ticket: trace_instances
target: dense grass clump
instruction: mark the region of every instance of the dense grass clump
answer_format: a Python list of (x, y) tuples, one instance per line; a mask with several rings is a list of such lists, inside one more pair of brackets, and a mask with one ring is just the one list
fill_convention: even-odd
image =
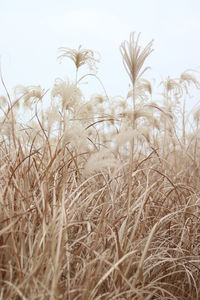
[[(123, 43), (120, 48), (124, 64), (131, 80), (131, 88), (126, 99), (120, 98), (110, 99), (106, 93), (93, 95), (89, 100), (84, 98), (81, 89), (81, 80), (92, 75), (102, 84), (96, 73), (97, 53), (80, 47), (76, 50), (62, 47), (60, 59), (69, 58), (74, 62), (76, 69), (75, 81), (56, 79), (50, 95), (39, 86), (17, 86), (13, 97), (8, 93), (2, 77), (1, 83), (5, 86), (6, 95), (1, 97), (0, 176), (0, 299), (81, 299), (200, 299), (200, 140), (199, 136), (200, 116), (200, 108), (195, 110), (193, 116), (188, 117), (185, 106), (190, 96), (190, 87), (199, 89), (200, 85), (192, 70), (186, 71), (178, 78), (168, 78), (158, 86), (163, 90), (157, 96), (158, 101), (154, 100), (156, 87), (142, 76), (149, 67), (144, 67), (145, 60), (152, 51), (152, 41), (143, 50), (139, 45), (139, 38), (131, 33), (130, 40)], [(92, 72), (79, 78), (79, 68), (87, 64)], [(22, 122), (19, 117), (23, 112), (30, 116), (27, 122)], [(48, 107), (44, 107), (42, 103), (45, 96), (50, 98)]]

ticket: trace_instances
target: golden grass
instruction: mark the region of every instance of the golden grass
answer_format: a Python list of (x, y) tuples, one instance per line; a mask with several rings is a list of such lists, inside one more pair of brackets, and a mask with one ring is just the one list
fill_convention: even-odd
[[(12, 98), (8, 92), (2, 105), (0, 152), (0, 299), (91, 299), (200, 299), (200, 195), (199, 191), (200, 173), (199, 155), (200, 151), (198, 109), (194, 113), (195, 123), (190, 125), (185, 116), (184, 105), (180, 104), (184, 97), (189, 97), (189, 84), (194, 84), (199, 89), (199, 82), (189, 71), (180, 77), (164, 83), (161, 103), (152, 103), (152, 88), (149, 82), (139, 79), (134, 83), (134, 110), (127, 99), (116, 99), (112, 101), (98, 95), (94, 96), (88, 101), (84, 100), (78, 86), (78, 76), (73, 84), (57, 81), (53, 87), (50, 107), (45, 110), (39, 106), (45, 92), (36, 87), (20, 88), (20, 95)], [(35, 107), (32, 120), (22, 125), (17, 119), (22, 101), (27, 109)], [(74, 107), (73, 96), (77, 102)], [(130, 150), (133, 154), (130, 161)], [(72, 61), (77, 62), (74, 55)], [(79, 53), (73, 50), (73, 55)], [(133, 97), (131, 91), (128, 96)]]

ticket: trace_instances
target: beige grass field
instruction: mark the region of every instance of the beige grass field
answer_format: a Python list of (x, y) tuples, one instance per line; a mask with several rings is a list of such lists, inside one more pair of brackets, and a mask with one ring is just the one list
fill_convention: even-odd
[[(77, 49), (61, 48), (59, 58), (64, 64), (67, 59), (73, 60), (76, 71), (76, 78), (65, 82), (62, 78), (56, 79), (52, 90), (46, 91), (39, 86), (17, 86), (13, 95), (8, 91), (2, 75), (1, 82), (5, 90), (5, 95), (0, 98), (1, 111), (0, 160), (0, 299), (52, 300), (57, 299), (79, 300), (150, 299), (181, 300), (200, 299), (200, 108), (196, 107), (191, 115), (187, 115), (186, 106), (191, 96), (191, 91), (199, 92), (200, 86), (197, 72), (191, 70), (183, 71), (179, 78), (169, 78), (156, 85), (144, 78), (148, 67), (148, 58), (153, 48), (152, 40), (145, 48), (140, 47), (140, 36), (132, 33), (129, 40), (122, 43), (120, 49), (125, 69), (131, 84), (126, 98), (120, 97), (109, 98), (103, 86), (103, 79), (98, 77), (96, 67), (99, 60), (98, 53), (81, 47)], [(102, 94), (92, 95), (88, 100), (82, 93), (81, 84), (86, 78), (89, 82), (91, 76), (98, 81), (102, 89)], [(81, 76), (79, 70), (89, 66), (89, 72)], [(42, 105), (44, 98), (48, 98), (49, 106)], [(31, 116), (27, 122), (23, 122), (22, 117)]]

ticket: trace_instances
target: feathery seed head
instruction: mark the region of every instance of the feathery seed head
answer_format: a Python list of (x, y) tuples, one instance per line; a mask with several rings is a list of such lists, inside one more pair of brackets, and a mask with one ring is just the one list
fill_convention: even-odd
[[(60, 61), (64, 58), (66, 57), (71, 59), (74, 63), (76, 67), (77, 70), (82, 66), (86, 64), (89, 68), (90, 71), (96, 71), (97, 68), (96, 65), (97, 62), (100, 62), (100, 56), (98, 53), (92, 50), (88, 49), (80, 48), (82, 47), (81, 44), (78, 48), (78, 50), (64, 47), (59, 48), (59, 52), (61, 53), (58, 57), (58, 58)], [(97, 55), (97, 53), (98, 54), (98, 58)]]
[(101, 171), (106, 168), (115, 168), (119, 166), (119, 162), (109, 150), (105, 149), (103, 150), (102, 150), (92, 154), (85, 165), (84, 171), (85, 175), (95, 173), (93, 172)]
[[(20, 98), (23, 98), (24, 102), (24, 107), (29, 108), (31, 108), (33, 103), (34, 103), (36, 99), (40, 100), (41, 101), (44, 95), (44, 89), (42, 89), (40, 85), (36, 86), (27, 86), (19, 85), (15, 87), (15, 96), (20, 95)], [(29, 100), (33, 99), (32, 100), (32, 101)]]
[(62, 103), (62, 109), (71, 110), (71, 109), (76, 107), (80, 101), (82, 94), (80, 90), (77, 86), (77, 85), (72, 83), (72, 84), (63, 80), (59, 78), (58, 77), (55, 81), (54, 86), (51, 93), (52, 98), (58, 98)]
[(147, 44), (145, 48), (141, 50), (141, 46), (139, 46), (139, 44), (140, 32), (136, 38), (135, 39), (135, 34), (133, 31), (130, 35), (130, 39), (129, 42), (125, 41), (121, 44), (120, 49), (121, 54), (123, 58), (123, 63), (126, 70), (131, 80), (133, 86), (134, 86), (137, 80), (143, 75), (145, 71), (149, 69), (151, 67), (146, 67), (142, 70), (143, 65), (146, 59), (150, 54), (153, 50), (152, 48), (153, 40)]
[(94, 114), (94, 107), (92, 103), (90, 102), (92, 101), (87, 101), (89, 102), (84, 103), (78, 107), (78, 105), (76, 109), (76, 113), (75, 117), (79, 119), (84, 123), (86, 122), (86, 125), (88, 120), (93, 120)]
[(183, 90), (179, 82), (175, 79), (173, 79), (168, 76), (167, 81), (166, 79), (165, 87), (167, 92), (173, 92), (173, 93), (177, 98), (181, 98), (183, 94)]
[(86, 131), (81, 126), (78, 125), (74, 126), (67, 126), (63, 137), (63, 145), (70, 144), (73, 149), (77, 149), (80, 151), (86, 151), (87, 149), (87, 138)]
[(181, 74), (180, 78), (180, 82), (181, 84), (183, 83), (187, 93), (188, 93), (188, 89), (187, 86), (190, 86), (192, 84), (196, 87), (194, 88), (200, 89), (200, 83), (196, 78), (195, 76), (189, 73), (189, 71), (193, 71), (191, 70), (187, 70)]
[(91, 98), (93, 102), (97, 104), (101, 104), (105, 102), (106, 98), (105, 100), (105, 97), (100, 94), (94, 94), (94, 96), (93, 94)]

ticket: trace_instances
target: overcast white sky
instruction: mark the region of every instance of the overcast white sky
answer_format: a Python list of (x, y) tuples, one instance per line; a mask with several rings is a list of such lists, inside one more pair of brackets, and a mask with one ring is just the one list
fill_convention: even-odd
[[(45, 88), (51, 88), (56, 77), (69, 78), (73, 79), (74, 75), (73, 64), (67, 59), (60, 65), (57, 60), (57, 49), (62, 46), (77, 48), (80, 43), (85, 48), (90, 48), (100, 52), (102, 59), (99, 65), (99, 75), (107, 91), (110, 96), (127, 94), (129, 79), (123, 67), (119, 47), (121, 42), (128, 39), (131, 31), (141, 32), (141, 43), (146, 44), (154, 38), (154, 51), (148, 59), (147, 64), (151, 66), (152, 70), (148, 72), (148, 77), (166, 78), (168, 75), (177, 77), (186, 69), (191, 68), (200, 69), (200, 0), (89, 0), (0, 0), (0, 56), (2, 72), (6, 84), (10, 92), (16, 84), (31, 85), (40, 85)], [(92, 79), (89, 84), (90, 93), (97, 91), (101, 92), (101, 88)], [(3, 90), (0, 82), (0, 95)]]

